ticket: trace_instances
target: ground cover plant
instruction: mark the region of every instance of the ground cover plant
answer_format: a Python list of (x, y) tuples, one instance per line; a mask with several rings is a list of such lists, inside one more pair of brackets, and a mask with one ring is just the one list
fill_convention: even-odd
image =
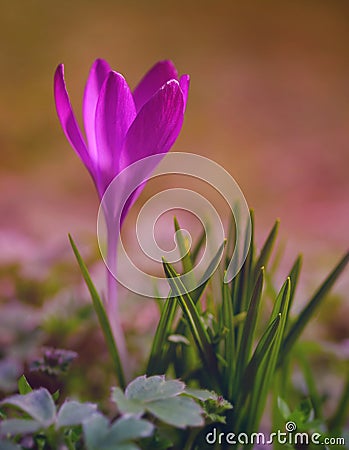
[[(329, 408), (330, 400), (317, 382), (316, 367), (320, 360), (328, 357), (329, 350), (303, 339), (303, 331), (315, 315), (326, 305), (331, 289), (348, 264), (349, 253), (345, 253), (301, 310), (295, 314), (293, 308), (302, 262), (302, 256), (296, 257), (281, 286), (275, 281), (275, 273), (280, 270), (275, 260), (271, 262), (279, 226), (277, 220), (260, 250), (255, 249), (255, 214), (250, 210), (248, 223), (240, 224), (245, 233), (246, 258), (236, 276), (228, 281), (226, 275), (236, 247), (238, 214), (231, 221), (226, 238), (208, 263), (204, 273), (193, 289), (185, 284), (181, 275), (192, 272), (208, 239), (203, 232), (190, 248), (178, 220), (174, 219), (173, 227), (180, 255), (179, 264), (175, 265), (163, 258), (162, 265), (168, 285), (168, 298), (159, 300), (154, 287), (154, 299), (159, 309), (158, 324), (146, 351), (140, 356), (136, 370), (130, 369), (124, 335), (119, 321), (118, 286), (112, 271), (106, 269), (108, 289), (106, 299), (101, 295), (73, 237), (69, 236), (71, 246), (92, 301), (74, 308), (68, 306), (68, 317), (54, 321), (54, 313), (47, 321), (36, 318), (28, 332), (14, 329), (11, 344), (3, 355), (1, 389), (12, 393), (1, 401), (0, 448), (11, 449), (158, 449), (251, 448), (264, 445), (279, 448), (286, 445), (290, 448), (344, 448), (348, 444), (347, 427), (349, 400), (349, 374), (345, 358), (330, 357), (342, 386), (338, 400)], [(84, 118), (87, 144), (78, 128), (65, 86), (62, 66), (58, 67), (55, 77), (55, 91), (57, 112), (67, 138), (90, 172), (101, 200), (113, 178), (133, 163), (155, 154), (166, 156), (179, 133), (183, 119), (190, 78), (185, 75), (179, 78), (172, 63), (165, 61), (154, 66), (132, 94), (122, 75), (111, 70), (105, 61), (97, 60), (92, 67), (86, 87), (84, 101)], [(94, 377), (96, 393), (92, 398), (92, 386), (74, 366), (81, 352), (72, 351), (64, 335), (74, 336), (78, 329), (84, 329), (86, 342), (80, 349), (86, 360), (86, 374), (98, 364), (98, 355), (89, 351), (92, 330), (96, 330), (96, 317), (104, 338), (99, 345), (108, 350), (108, 355)], [(118, 198), (114, 198), (114, 210), (103, 209), (107, 225), (108, 265), (117, 266), (117, 245), (114, 226), (115, 217), (119, 214), (122, 222), (143, 187), (150, 172), (156, 167), (152, 164), (141, 174), (139, 186), (125, 204), (118, 204)], [(51, 345), (25, 369), (25, 375), (19, 376), (31, 345), (39, 348), (44, 343)], [(71, 386), (68, 398), (65, 393), (65, 385)], [(83, 399), (75, 399), (79, 390)], [(23, 351), (13, 351), (16, 346)]]

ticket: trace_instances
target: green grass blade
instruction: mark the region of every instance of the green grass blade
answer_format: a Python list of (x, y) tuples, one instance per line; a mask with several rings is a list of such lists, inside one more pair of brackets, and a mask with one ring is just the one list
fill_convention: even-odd
[[(246, 259), (238, 274), (233, 280), (233, 285), (232, 294), (234, 309), (235, 313), (239, 313), (247, 309), (247, 305), (249, 294), (252, 290), (254, 288), (250, 286), (251, 282), (251, 268), (253, 257), (253, 248), (254, 220), (253, 213), (251, 210), (250, 215), (250, 220), (246, 227), (251, 227), (251, 235), (248, 233), (246, 233), (244, 246), (244, 250), (247, 254)], [(250, 236), (250, 239), (247, 238)]]
[(236, 368), (236, 353), (235, 340), (234, 317), (234, 313), (229, 286), (227, 283), (223, 283), (222, 318), (222, 325), (227, 331), (224, 341), (224, 354), (223, 356), (226, 363), (223, 372), (223, 382), (225, 390), (224, 395), (228, 398), (232, 398), (234, 380)]
[[(177, 307), (177, 303), (174, 298), (171, 297), (171, 292), (165, 303), (153, 341), (147, 369), (147, 374), (150, 375), (158, 373), (162, 373), (164, 360), (163, 356), (169, 348), (168, 337), (171, 333), (171, 328)], [(180, 226), (176, 217), (174, 217), (174, 226), (176, 234), (176, 240), (182, 260), (183, 272), (185, 273), (190, 272), (193, 268), (190, 252), (188, 250), (186, 241), (180, 230), (181, 230)], [(175, 333), (179, 335), (183, 333)]]
[(288, 309), (290, 293), (291, 291), (291, 282), (290, 277), (288, 277), (281, 288), (279, 292), (275, 301), (270, 320), (273, 320), (277, 315), (282, 314), (284, 322), (286, 323), (286, 319), (287, 317), (286, 313)]
[(18, 388), (19, 394), (24, 395), (28, 393), (33, 391), (33, 390), (24, 374), (19, 378), (18, 383)]
[(177, 307), (177, 304), (174, 298), (171, 297), (171, 291), (169, 297), (166, 299), (154, 337), (146, 371), (147, 375), (155, 375), (161, 373), (165, 370), (164, 365), (163, 356), (169, 346), (167, 338), (171, 333), (171, 326), (172, 326)]
[(254, 266), (253, 278), (253, 282), (254, 284), (257, 278), (261, 267), (264, 266), (266, 267), (270, 257), (277, 235), (279, 227), (279, 220), (276, 220), (276, 221), (265, 242), (264, 246), (263, 246), (259, 256)]
[(199, 286), (195, 290), (191, 292), (191, 297), (195, 304), (198, 302), (212, 276), (217, 268), (222, 257), (226, 243), (225, 239), (224, 241), (220, 246), (218, 250), (212, 259), (209, 265), (205, 271), (199, 282)]
[(257, 374), (254, 384), (251, 397), (250, 409), (251, 413), (249, 415), (247, 429), (250, 432), (258, 431), (259, 423), (264, 409), (268, 394), (274, 375), (276, 368), (284, 332), (285, 328), (289, 301), (291, 288), (290, 278), (288, 278), (282, 287), (277, 297), (274, 308), (271, 315), (271, 324), (280, 316), (280, 323), (274, 340), (272, 345), (268, 351), (266, 356), (262, 362)]
[(236, 227), (234, 215), (232, 214), (229, 221), (228, 231), (227, 238), (226, 254), (225, 256), (228, 260), (228, 264), (232, 256), (234, 250), (234, 246), (236, 231)]
[[(217, 267), (221, 258), (222, 252), (223, 254), (225, 242), (223, 242), (216, 254), (210, 263), (204, 274), (201, 279), (201, 285), (197, 289), (190, 293), (190, 296), (195, 305), (197, 304), (201, 297), (210, 279), (210, 275), (213, 275), (214, 271)], [(185, 333), (185, 324), (183, 321), (178, 324), (177, 330), (176, 328), (175, 334), (179, 334), (181, 335)]]
[(100, 325), (104, 334), (107, 346), (114, 366), (115, 372), (121, 388), (124, 389), (126, 385), (123, 369), (117, 347), (113, 336), (108, 318), (102, 302), (92, 281), (87, 268), (83, 260), (71, 235), (69, 235), (69, 240), (78, 263), (83, 277), (90, 293), (95, 311), (97, 315)]
[(336, 430), (340, 431), (344, 427), (348, 417), (349, 403), (349, 372), (348, 370), (347, 379), (342, 392), (339, 403), (335, 412), (329, 421), (328, 425), (330, 431), (336, 431)]
[(246, 391), (250, 390), (251, 387), (255, 378), (256, 372), (261, 364), (272, 344), (275, 338), (278, 329), (280, 324), (281, 316), (282, 315), (278, 315), (269, 325), (260, 340), (250, 361), (245, 370), (242, 382)]
[(315, 415), (315, 419), (319, 419), (323, 421), (323, 417), (322, 406), (323, 400), (320, 395), (317, 388), (316, 384), (316, 380), (315, 378), (308, 359), (308, 355), (303, 352), (301, 347), (297, 353), (297, 361), (303, 373), (304, 378), (306, 385), (308, 389), (308, 394), (310, 398), (313, 408)]
[(245, 414), (247, 417), (255, 412), (248, 406), (246, 410), (248, 398), (256, 387), (256, 381), (258, 372), (264, 362), (268, 357), (270, 349), (274, 342), (280, 326), (281, 315), (279, 315), (270, 323), (260, 339), (251, 359), (246, 368), (239, 384), (239, 388), (236, 394), (237, 395), (235, 411), (236, 416), (235, 419), (235, 427), (236, 431), (240, 431), (240, 427), (246, 420)]
[(297, 287), (301, 269), (302, 265), (302, 255), (299, 255), (293, 265), (290, 271), (289, 276), (289, 277), (291, 281), (291, 287), (289, 305), (287, 314), (289, 315), (293, 302), (296, 288)]
[(246, 319), (244, 323), (241, 340), (239, 347), (236, 368), (237, 368), (235, 384), (236, 390), (239, 384), (242, 374), (245, 369), (250, 356), (255, 332), (259, 307), (261, 300), (264, 281), (264, 267), (262, 267), (255, 286), (247, 312)]
[(349, 252), (344, 255), (344, 256), (315, 293), (307, 305), (302, 311), (295, 322), (291, 327), (286, 337), (282, 346), (282, 351), (279, 360), (279, 364), (281, 364), (283, 360), (290, 351), (297, 340), (303, 331), (305, 327), (316, 311), (318, 309), (328, 293), (349, 262)]
[(185, 288), (181, 282), (178, 275), (170, 263), (167, 262), (163, 259), (164, 270), (172, 291), (175, 295), (178, 302), (183, 312), (183, 314), (188, 324), (202, 360), (207, 369), (211, 372), (214, 378), (212, 381), (218, 384), (218, 372), (217, 359), (212, 346), (209, 337), (193, 301), (188, 293), (182, 294), (185, 290)]
[[(167, 338), (170, 333), (169, 328), (164, 330), (163, 328), (167, 322), (171, 326), (177, 306), (177, 303), (174, 298), (170, 299), (171, 304), (166, 304), (170, 311), (164, 310), (161, 316), (159, 325), (157, 329), (148, 365), (148, 370), (152, 373), (160, 367), (166, 367), (169, 361), (173, 362), (176, 356), (175, 353), (175, 345), (168, 346)], [(189, 294), (194, 304), (198, 303), (210, 279), (210, 277), (218, 266), (221, 259), (225, 243), (224, 241), (219, 248), (216, 254), (213, 258), (201, 279), (201, 285)], [(178, 324), (173, 333), (174, 334), (187, 336), (187, 329), (186, 322), (182, 320)], [(185, 354), (187, 355), (190, 349), (185, 349)]]
[(204, 228), (199, 238), (197, 244), (194, 246), (191, 256), (191, 258), (194, 265), (202, 248), (206, 240), (206, 233)]
[(181, 230), (180, 226), (176, 217), (174, 217), (174, 226), (176, 234), (176, 239), (180, 254), (182, 262), (183, 269), (183, 273), (187, 273), (192, 271), (193, 269), (193, 265), (189, 249), (188, 249), (186, 240), (181, 231)]
[[(248, 265), (248, 273), (251, 273), (254, 259), (255, 245), (254, 241), (255, 241), (254, 231), (255, 229), (255, 221), (254, 210), (252, 209), (250, 210), (251, 230), (251, 237), (250, 241), (249, 254), (247, 259), (246, 262)], [(253, 287), (254, 286), (251, 286), (251, 291)]]

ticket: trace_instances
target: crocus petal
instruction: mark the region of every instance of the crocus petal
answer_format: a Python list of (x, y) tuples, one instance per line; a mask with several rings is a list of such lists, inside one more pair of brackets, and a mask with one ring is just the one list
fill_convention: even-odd
[(62, 64), (57, 67), (54, 78), (54, 95), (57, 113), (64, 132), (68, 140), (92, 175), (94, 178), (94, 171), (90, 156), (73, 112), (66, 88), (64, 77), (64, 66)]
[[(181, 129), (183, 121), (184, 105), (183, 93), (177, 80), (171, 80), (164, 85), (143, 107), (132, 124), (126, 136), (125, 143), (122, 153), (121, 162), (122, 168), (151, 155), (167, 153), (174, 143)], [(121, 218), (122, 223), (128, 211), (140, 194), (144, 186), (143, 182), (133, 193), (129, 198), (123, 210)], [(159, 160), (157, 159), (140, 168), (142, 173), (139, 179), (146, 180), (147, 176), (153, 171)]]
[(172, 79), (176, 79), (177, 81), (178, 76), (177, 71), (172, 61), (167, 60), (161, 61), (154, 65), (146, 74), (139, 83), (135, 89), (133, 93), (135, 103), (137, 112), (141, 109), (144, 104), (148, 102), (151, 97), (167, 82)]
[(190, 82), (190, 76), (186, 74), (185, 74), (180, 77), (179, 83), (183, 93), (184, 105), (184, 110), (186, 109), (186, 105), (188, 97), (188, 94)]
[(135, 107), (132, 94), (123, 76), (118, 73), (111, 71), (107, 77), (101, 89), (100, 95), (97, 103), (95, 124), (96, 140), (98, 151), (98, 160), (97, 165), (98, 171), (97, 175), (98, 179), (97, 186), (99, 193), (103, 194), (108, 185), (118, 172), (121, 152), (125, 138), (127, 132), (136, 115)]
[(92, 65), (86, 84), (83, 101), (83, 116), (85, 131), (89, 149), (90, 156), (93, 161), (97, 161), (97, 152), (95, 132), (95, 117), (98, 98), (103, 84), (111, 69), (108, 63), (101, 59), (97, 59)]
[(166, 153), (174, 143), (180, 131), (183, 121), (183, 94), (177, 80), (171, 80), (160, 89), (156, 93), (143, 107), (139, 112), (127, 133), (124, 147), (122, 153), (122, 168), (134, 162), (151, 155), (159, 153)]
[(134, 192), (130, 195), (125, 203), (125, 204), (121, 213), (120, 222), (120, 227), (121, 227), (130, 209), (134, 204), (140, 195), (144, 188), (146, 184), (146, 180), (136, 188)]

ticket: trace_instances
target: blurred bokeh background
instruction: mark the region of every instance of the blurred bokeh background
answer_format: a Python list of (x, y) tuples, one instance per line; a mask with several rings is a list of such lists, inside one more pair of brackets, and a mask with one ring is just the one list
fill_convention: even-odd
[(15, 257), (23, 252), (36, 259), (42, 257), (44, 250), (67, 245), (66, 234), (78, 230), (94, 234), (97, 203), (94, 187), (85, 169), (69, 146), (60, 128), (55, 112), (52, 90), (53, 73), (58, 63), (65, 62), (68, 89), (79, 119), (84, 85), (90, 65), (96, 57), (103, 57), (134, 86), (147, 69), (157, 60), (171, 58), (181, 73), (190, 73), (192, 82), (185, 124), (174, 150), (200, 153), (224, 166), (238, 181), (250, 205), (256, 212), (258, 231), (262, 235), (276, 217), (280, 217), (284, 236), (291, 254), (300, 250), (315, 263), (321, 258), (323, 263), (334, 261), (348, 244), (347, 233), (349, 225), (349, 139), (348, 135), (349, 103), (348, 75), (349, 4), (340, 0), (303, 2), (299, 1), (242, 2), (222, 1), (185, 2), (84, 0), (53, 2), (1, 1), (0, 30), (1, 67), (0, 76), (1, 226), (0, 231), (1, 259)]
[[(338, 259), (348, 245), (349, 213), (349, 139), (348, 132), (349, 110), (349, 3), (341, 0), (279, 1), (161, 1), (63, 0), (59, 2), (32, 0), (2, 0), (0, 19), (0, 149), (1, 153), (0, 182), (0, 259), (3, 265), (17, 260), (28, 270), (39, 265), (45, 270), (64, 255), (72, 259), (66, 233), (71, 232), (80, 240), (95, 245), (95, 229), (98, 204), (93, 184), (87, 172), (67, 142), (57, 119), (53, 99), (53, 74), (58, 63), (64, 62), (68, 88), (76, 114), (80, 120), (83, 90), (89, 68), (96, 57), (106, 58), (114, 69), (124, 74), (133, 88), (152, 63), (162, 59), (173, 59), (180, 73), (191, 74), (191, 88), (184, 128), (174, 150), (194, 152), (209, 157), (227, 169), (238, 182), (257, 218), (257, 239), (264, 238), (276, 217), (281, 219), (281, 240), (286, 242), (286, 262), (302, 251), (305, 258), (303, 281), (309, 292)], [(345, 292), (349, 287), (344, 276), (336, 289)]]

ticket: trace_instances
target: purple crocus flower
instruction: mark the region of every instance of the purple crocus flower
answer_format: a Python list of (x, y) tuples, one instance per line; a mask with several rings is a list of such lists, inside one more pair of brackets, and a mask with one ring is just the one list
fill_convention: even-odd
[[(83, 103), (83, 117), (86, 139), (82, 135), (71, 106), (64, 79), (64, 65), (59, 65), (54, 76), (54, 90), (57, 113), (66, 137), (89, 171), (95, 183), (100, 200), (111, 181), (125, 168), (134, 162), (151, 155), (168, 152), (177, 138), (182, 126), (189, 85), (189, 75), (183, 75), (178, 79), (177, 71), (171, 61), (159, 61), (145, 76), (132, 93), (122, 74), (111, 70), (107, 62), (99, 58), (92, 65), (85, 89)], [(132, 198), (125, 208), (129, 208), (136, 198)], [(122, 216), (126, 217), (127, 209)]]
[[(175, 67), (171, 61), (160, 61), (145, 75), (132, 93), (122, 74), (111, 70), (107, 62), (98, 58), (92, 65), (86, 85), (83, 100), (83, 119), (85, 133), (84, 137), (75, 118), (65, 84), (63, 64), (58, 66), (54, 78), (54, 93), (57, 113), (67, 139), (89, 171), (94, 181), (100, 201), (111, 182), (125, 167), (148, 156), (167, 153), (179, 135), (183, 122), (189, 86), (189, 75), (183, 75), (179, 78)], [(121, 356), (125, 354), (123, 336), (118, 315), (116, 281), (108, 271), (108, 295), (106, 306), (113, 331)], [(110, 220), (106, 211), (107, 227), (111, 229), (108, 235), (108, 267), (116, 267), (116, 243)], [(129, 209), (142, 191), (142, 184), (129, 198), (122, 211), (120, 227)]]

